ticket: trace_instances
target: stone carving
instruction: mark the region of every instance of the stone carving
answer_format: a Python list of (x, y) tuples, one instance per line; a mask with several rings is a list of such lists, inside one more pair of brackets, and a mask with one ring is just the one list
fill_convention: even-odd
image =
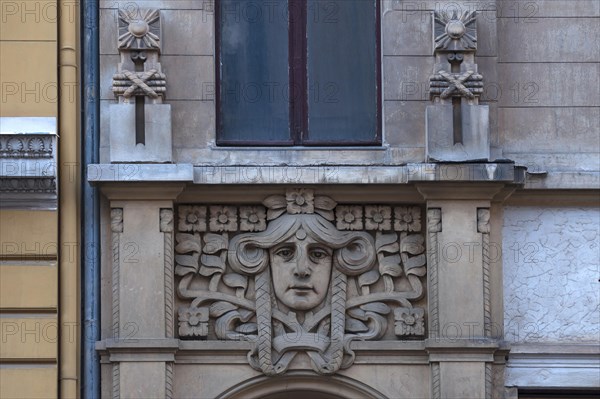
[(53, 157), (53, 144), (54, 136), (46, 134), (20, 134), (16, 135), (0, 135), (0, 158), (36, 158), (45, 157), (43, 158)]
[(207, 211), (206, 207), (194, 206), (181, 206), (179, 209), (179, 226), (178, 224), (179, 231), (187, 232), (191, 231), (196, 232), (202, 232), (206, 231), (206, 219)]
[(24, 176), (19, 178), (4, 178), (0, 179), (0, 192), (37, 193), (56, 193), (56, 177), (30, 177)]
[(432, 208), (427, 210), (427, 223), (428, 243), (430, 250), (426, 253), (428, 254), (429, 276), (429, 293), (430, 321), (431, 325), (430, 329), (431, 333), (437, 337), (440, 333), (439, 322), (439, 298), (438, 265), (438, 233), (442, 231), (442, 218), (441, 209), (437, 208)]
[(456, 11), (450, 16), (444, 12), (435, 12), (434, 17), (434, 24), (435, 46), (435, 50), (458, 51), (475, 51), (477, 47), (476, 12), (474, 11), (470, 12), (466, 11), (459, 16)]
[(451, 73), (441, 70), (430, 78), (430, 95), (433, 97), (438, 96), (443, 99), (446, 99), (450, 97), (464, 97), (473, 100), (476, 96), (479, 97), (483, 92), (483, 77), (481, 74), (477, 74), (472, 70), (468, 70), (462, 73)]
[(491, 307), (490, 276), (490, 242), (489, 244), (490, 236), (490, 208), (481, 208), (477, 210), (477, 224), (478, 232), (482, 234), (482, 254), (483, 274), (484, 306), (484, 333), (486, 337), (491, 336), (491, 330), (492, 326), (491, 321)]
[(170, 338), (174, 336), (173, 329), (174, 298), (173, 287), (173, 229), (174, 225), (173, 220), (174, 218), (172, 209), (168, 208), (160, 209), (159, 220), (160, 230), (164, 235), (164, 276), (165, 298), (165, 331), (166, 337)]
[(475, 52), (477, 48), (477, 35), (476, 12), (465, 12), (459, 15), (456, 11), (450, 15), (442, 11), (435, 11), (434, 16), (434, 53), (436, 61), (429, 85), (430, 96), (433, 104), (426, 108), (427, 160), (441, 162), (445, 161), (456, 162), (490, 160), (489, 131), (489, 106), (479, 104), (479, 99), (484, 90), (483, 77), (478, 71), (478, 66), (475, 60)]
[(120, 54), (120, 60), (117, 71), (113, 76), (111, 89), (119, 104), (110, 104), (110, 162), (131, 162), (166, 163), (172, 161), (172, 145), (171, 106), (164, 103), (167, 87), (167, 79), (160, 62), (161, 42), (160, 10), (135, 8), (131, 10), (119, 10), (118, 30), (119, 34), (117, 46)]
[(403, 206), (394, 208), (395, 221), (394, 224), (394, 230), (399, 231), (404, 231), (417, 232), (421, 231), (421, 209), (418, 207), (409, 207)]
[[(374, 232), (360, 231), (356, 219), (362, 220), (363, 206), (340, 206), (331, 198), (314, 194), (313, 189), (289, 189), (284, 195), (272, 195), (265, 199), (262, 206), (210, 205), (209, 233), (194, 229), (195, 221), (188, 218), (205, 208), (201, 206), (180, 206), (179, 211), (180, 231), (176, 235), (176, 274), (179, 280), (178, 293), (184, 303), (179, 310), (179, 336), (183, 339), (245, 340), (254, 343), (248, 355), (249, 365), (267, 375), (276, 375), (285, 372), (296, 355), (303, 351), (310, 359), (314, 370), (321, 374), (331, 374), (352, 364), (355, 356), (349, 344), (355, 340), (379, 340), (387, 333), (388, 323), (394, 317), (406, 326), (401, 335), (421, 336), (424, 332), (424, 311), (413, 307), (413, 302), (423, 297), (422, 279), (426, 272), (424, 238), (412, 219), (412, 231), (392, 232), (393, 217), (390, 206), (364, 205), (365, 217), (371, 220), (369, 228)], [(408, 213), (420, 219), (420, 210), (416, 207), (406, 207)]]
[(120, 335), (120, 306), (119, 302), (120, 298), (119, 286), (120, 264), (120, 237), (123, 230), (123, 208), (111, 208), (111, 223), (112, 257), (113, 255), (112, 264), (112, 318), (113, 338), (117, 339)]
[(153, 49), (160, 50), (160, 15), (159, 10), (151, 9), (143, 11), (136, 9), (136, 12), (129, 12), (123, 9), (119, 9), (119, 23), (118, 27), (119, 31), (118, 46), (119, 49), (125, 49), (140, 50)]
[(400, 337), (415, 336), (424, 336), (425, 334), (424, 309), (420, 308), (396, 308), (394, 312), (395, 316), (395, 334)]

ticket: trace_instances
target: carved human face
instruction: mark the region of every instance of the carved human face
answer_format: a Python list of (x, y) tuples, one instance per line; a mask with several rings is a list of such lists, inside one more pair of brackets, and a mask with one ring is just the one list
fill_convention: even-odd
[(299, 310), (308, 310), (317, 306), (325, 299), (330, 282), (332, 263), (332, 249), (316, 241), (307, 235), (304, 230), (298, 230), (295, 235), (286, 241), (270, 249), (271, 270), (275, 294), (278, 299), (289, 308)]

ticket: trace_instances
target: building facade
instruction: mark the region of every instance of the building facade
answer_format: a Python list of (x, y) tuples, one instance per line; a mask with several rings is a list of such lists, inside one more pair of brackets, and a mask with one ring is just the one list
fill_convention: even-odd
[[(47, 175), (2, 174), (2, 397), (247, 398), (490, 398), (595, 397), (600, 389), (599, 349), (600, 147), (600, 4), (591, 0), (476, 1), (340, 0), (92, 0), (81, 3), (81, 76), (78, 72), (77, 18), (67, 24), (65, 12), (48, 25), (34, 20), (24, 3), (3, 1), (2, 47), (3, 117), (43, 117), (56, 119), (2, 119), (2, 156), (25, 166), (82, 161), (69, 181), (69, 167), (57, 168), (52, 189), (42, 192), (25, 189), (24, 178), (47, 179)], [(63, 89), (81, 77), (81, 98), (66, 104), (65, 89), (55, 102), (39, 100), (27, 90), (52, 82)], [(35, 331), (46, 331), (54, 322), (58, 327), (57, 340), (32, 341)], [(16, 135), (41, 131), (25, 124), (45, 122), (56, 135)], [(39, 140), (53, 142), (55, 152), (33, 153)], [(19, 48), (38, 45), (24, 64)], [(81, 137), (78, 133), (77, 103), (82, 101)], [(66, 338), (75, 319), (78, 341)], [(15, 138), (28, 140), (27, 150), (15, 147)], [(72, 242), (79, 243), (71, 259), (65, 250)], [(34, 377), (45, 384), (27, 384)]]
[(79, 396), (80, 331), (79, 290), (80, 285), (79, 204), (80, 180), (79, 145), (79, 12), (78, 1), (31, 1), (19, 2), (4, 0), (0, 3), (1, 18), (0, 29), (0, 223), (0, 319), (2, 335), (0, 345), (0, 396), (4, 398), (74, 398)]

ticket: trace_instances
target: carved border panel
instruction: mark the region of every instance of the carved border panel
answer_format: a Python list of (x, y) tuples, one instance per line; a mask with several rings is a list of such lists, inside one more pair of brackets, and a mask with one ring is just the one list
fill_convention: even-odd
[(253, 348), (248, 354), (249, 365), (267, 375), (283, 374), (298, 353), (305, 353), (310, 359), (314, 370), (321, 374), (330, 374), (352, 365), (355, 356), (349, 344), (355, 340), (422, 339), (425, 335), (424, 279), (426, 274), (426, 253), (421, 221), (423, 210), (418, 206), (397, 206), (373, 204), (339, 205), (331, 198), (316, 194), (312, 189), (288, 189), (285, 194), (268, 196), (261, 204), (239, 206), (211, 204), (180, 205), (178, 211), (175, 250), (175, 270), (178, 298), (178, 334), (180, 339), (241, 340), (252, 342)]

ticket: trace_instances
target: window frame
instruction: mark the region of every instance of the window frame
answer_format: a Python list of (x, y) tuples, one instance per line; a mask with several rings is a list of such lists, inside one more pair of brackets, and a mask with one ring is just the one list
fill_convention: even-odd
[[(288, 39), (288, 80), (290, 89), (297, 87), (302, 91), (302, 96), (288, 96), (292, 98), (299, 97), (299, 100), (289, 101), (289, 124), (290, 140), (236, 140), (224, 139), (220, 138), (221, 126), (221, 58), (220, 54), (221, 24), (220, 0), (214, 0), (215, 64), (215, 142), (218, 147), (238, 147), (242, 146), (251, 147), (321, 147), (325, 146), (346, 147), (368, 146), (375, 147), (382, 147), (382, 83), (381, 0), (374, 0), (376, 9), (375, 34), (375, 51), (376, 63), (375, 67), (376, 99), (376, 123), (374, 140), (352, 140), (348, 141), (316, 140), (309, 139), (308, 124), (308, 79), (307, 40), (306, 35), (308, 7), (307, 0), (287, 0), (299, 3), (301, 7), (290, 7), (290, 17)], [(301, 42), (301, 46), (293, 45)]]

